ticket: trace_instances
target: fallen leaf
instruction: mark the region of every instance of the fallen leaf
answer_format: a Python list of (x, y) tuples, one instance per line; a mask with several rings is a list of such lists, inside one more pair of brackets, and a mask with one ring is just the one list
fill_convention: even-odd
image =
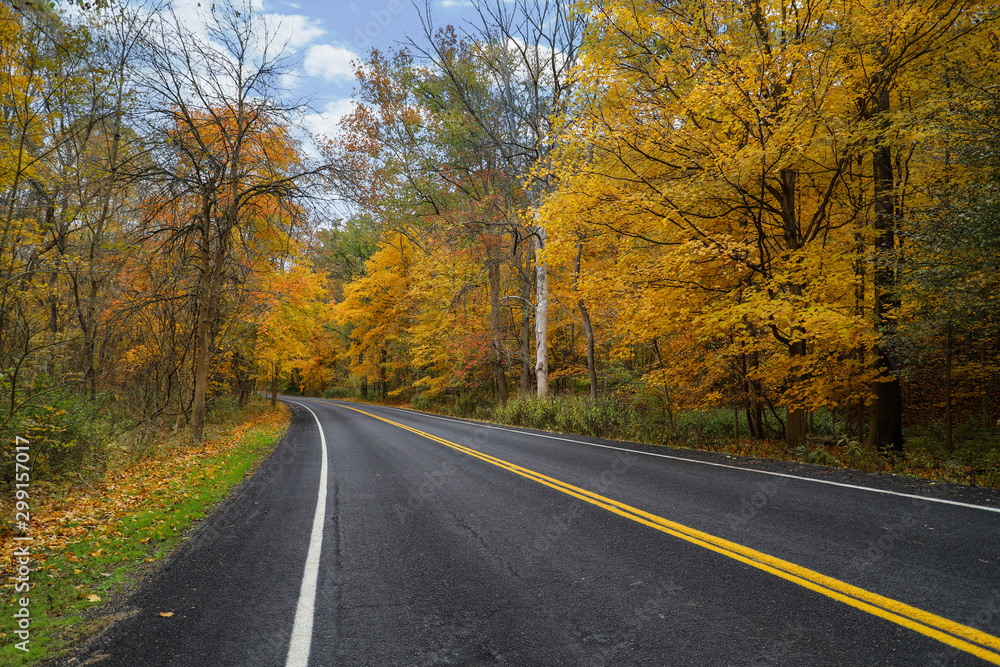
[(158, 614), (162, 617), (171, 617), (173, 614), (173, 612), (161, 612)]
[(97, 602), (101, 601), (101, 597), (95, 594), (91, 594), (87, 596), (87, 598), (90, 602)]

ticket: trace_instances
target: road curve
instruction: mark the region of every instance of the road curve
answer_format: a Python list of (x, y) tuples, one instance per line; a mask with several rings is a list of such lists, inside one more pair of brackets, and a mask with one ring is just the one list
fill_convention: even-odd
[[(124, 617), (69, 664), (126, 665), (305, 665), (330, 667), (342, 665), (1000, 665), (1000, 512), (926, 483), (903, 490), (849, 473), (795, 474), (739, 464), (725, 457), (508, 429), (390, 408), (289, 397), (295, 413), (288, 435), (261, 470), (206, 521), (160, 573), (134, 596)], [(997, 494), (983, 494), (984, 503), (999, 505)], [(325, 439), (327, 474), (321, 477)]]

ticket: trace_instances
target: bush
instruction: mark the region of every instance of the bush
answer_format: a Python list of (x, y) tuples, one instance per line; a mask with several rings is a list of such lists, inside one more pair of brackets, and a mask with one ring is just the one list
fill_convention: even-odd
[(328, 399), (347, 398), (356, 398), (360, 394), (351, 387), (346, 387), (332, 386), (324, 389), (321, 396)]
[(437, 401), (430, 395), (423, 393), (417, 393), (412, 397), (411, 402), (412, 407), (416, 410), (427, 411), (431, 411), (436, 407)]
[[(12, 443), (17, 435), (30, 441), (33, 471), (53, 479), (73, 473), (88, 463), (102, 458), (106, 444), (120, 434), (103, 416), (106, 400), (102, 395), (92, 399), (86, 395), (65, 389), (47, 393), (39, 403), (22, 411), (7, 427), (1, 436), (5, 442)], [(4, 482), (13, 473), (14, 465), (3, 465)], [(3, 451), (4, 458), (10, 459), (14, 453), (13, 448), (4, 446)]]
[(513, 398), (504, 406), (495, 407), (489, 416), (492, 420), (509, 425), (619, 439), (635, 439), (637, 432), (635, 427), (639, 420), (634, 408), (622, 402), (611, 400), (592, 401), (588, 398), (562, 397), (539, 398), (530, 396), (518, 396)]

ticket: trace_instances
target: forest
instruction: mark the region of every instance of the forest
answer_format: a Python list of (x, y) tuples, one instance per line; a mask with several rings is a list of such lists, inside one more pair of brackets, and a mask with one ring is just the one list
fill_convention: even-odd
[(140, 458), (155, 450), (166, 432), (199, 441), (213, 415), (278, 392), (388, 402), (464, 416), (660, 443), (698, 444), (828, 463), (909, 461), (968, 482), (1000, 484), (1000, 6), (990, 0), (561, 0), (476, 1), (480, 21), (461, 27), (435, 25), (428, 4), (423, 33), (391, 51), (371, 51), (356, 62), (355, 106), (330, 136), (310, 137), (300, 122), (308, 100), (292, 99), (282, 81), (296, 64), (253, 3), (216, 3), (204, 31), (193, 31), (166, 5), (0, 3), (0, 431), (7, 444), (22, 436), (35, 443), (37, 475), (72, 476), (106, 465), (112, 448)]

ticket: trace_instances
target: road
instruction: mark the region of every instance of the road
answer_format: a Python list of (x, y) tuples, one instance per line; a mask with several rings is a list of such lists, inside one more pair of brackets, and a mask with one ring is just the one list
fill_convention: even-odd
[[(1000, 665), (1000, 511), (968, 502), (954, 488), (822, 470), (800, 473), (780, 464), (746, 464), (727, 457), (501, 428), (390, 408), (289, 397), (295, 413), (289, 433), (270, 459), (228, 504), (215, 511), (162, 571), (135, 594), (124, 617), (70, 664), (169, 666), (533, 665)], [(998, 494), (985, 494), (983, 503), (998, 505)]]

